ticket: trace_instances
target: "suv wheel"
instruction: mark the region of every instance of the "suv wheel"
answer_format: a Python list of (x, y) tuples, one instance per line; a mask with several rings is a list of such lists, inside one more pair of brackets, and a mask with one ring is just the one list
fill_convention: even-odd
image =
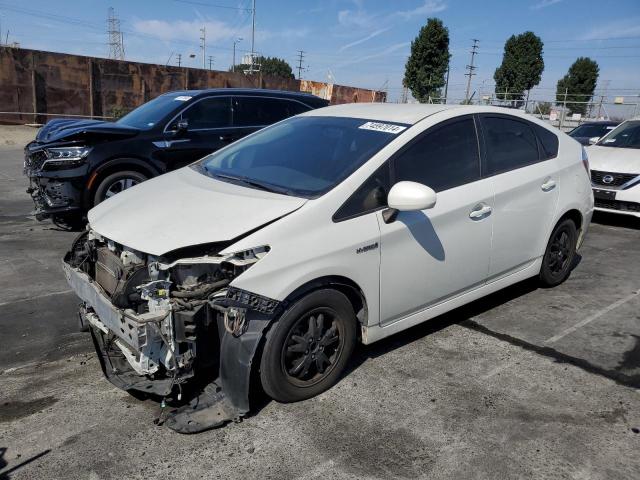
[(334, 385), (340, 377), (355, 346), (357, 320), (351, 304), (345, 295), (335, 290), (324, 289), (313, 292), (299, 300), (281, 316), (268, 333), (261, 360), (260, 377), (263, 388), (270, 397), (281, 402), (292, 402), (307, 399), (325, 391)]
[(146, 180), (147, 176), (135, 171), (123, 171), (106, 176), (97, 186), (93, 204), (96, 205), (120, 192), (125, 190)]
[(575, 224), (572, 220), (567, 219), (557, 224), (552, 233), (545, 252), (540, 272), (540, 280), (543, 286), (550, 287), (554, 287), (565, 281), (568, 277), (571, 271), (576, 251), (577, 236), (578, 236)]

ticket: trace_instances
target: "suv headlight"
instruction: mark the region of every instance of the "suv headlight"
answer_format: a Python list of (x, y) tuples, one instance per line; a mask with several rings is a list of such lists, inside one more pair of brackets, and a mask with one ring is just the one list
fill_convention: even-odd
[(58, 168), (64, 166), (75, 166), (83, 163), (92, 149), (91, 147), (81, 146), (75, 146), (71, 147), (46, 148), (45, 151), (47, 158), (44, 164), (52, 164)]

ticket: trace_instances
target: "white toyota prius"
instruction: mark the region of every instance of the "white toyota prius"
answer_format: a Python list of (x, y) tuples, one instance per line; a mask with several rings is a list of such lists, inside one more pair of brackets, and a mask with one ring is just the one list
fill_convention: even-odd
[(82, 301), (81, 323), (90, 329), (106, 377), (121, 389), (163, 397), (173, 408), (165, 422), (176, 431), (194, 432), (239, 419), (249, 411), (250, 388), (259, 384), (272, 399), (288, 402), (306, 399), (327, 390), (339, 380), (357, 342), (371, 343), (525, 279), (537, 276), (543, 286), (556, 286), (567, 278), (592, 216), (593, 198), (584, 150), (574, 139), (521, 112), (493, 107), (428, 105), (352, 104), (319, 109), (286, 120), (255, 133), (180, 170), (149, 180), (98, 205), (89, 214), (89, 229), (76, 239), (62, 264), (69, 282)]

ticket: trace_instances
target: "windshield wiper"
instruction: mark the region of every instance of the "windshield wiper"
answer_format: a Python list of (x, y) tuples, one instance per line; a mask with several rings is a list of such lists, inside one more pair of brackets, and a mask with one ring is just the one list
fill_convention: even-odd
[(251, 179), (247, 177), (229, 175), (215, 172), (217, 173), (209, 172), (212, 176), (223, 179), (239, 182), (249, 186), (273, 193), (288, 193), (287, 190), (278, 188), (274, 186), (267, 184)]

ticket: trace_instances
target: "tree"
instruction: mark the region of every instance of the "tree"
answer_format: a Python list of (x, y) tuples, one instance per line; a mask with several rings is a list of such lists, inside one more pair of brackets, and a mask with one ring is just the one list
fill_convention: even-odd
[(587, 57), (579, 57), (570, 67), (567, 74), (557, 82), (556, 99), (556, 103), (560, 105), (564, 105), (566, 91), (566, 105), (571, 113), (579, 113), (585, 115), (587, 108), (587, 103), (571, 103), (574, 102), (589, 102), (593, 95), (597, 82), (599, 74), (599, 67), (596, 62)]
[(551, 111), (552, 106), (550, 102), (546, 102), (544, 101), (539, 103), (538, 104), (536, 110), (532, 113), (538, 113), (542, 115), (549, 115)]
[(411, 44), (411, 53), (405, 67), (405, 75), (403, 81), (403, 85), (411, 90), (413, 96), (420, 102), (424, 103), (435, 97), (440, 97), (440, 91), (445, 83), (445, 74), (447, 70), (450, 58), (449, 47), (449, 32), (440, 19), (429, 18), (426, 25), (421, 28), (419, 33)]
[[(256, 65), (260, 65), (260, 70), (263, 75), (294, 79), (295, 78), (291, 67), (285, 60), (275, 57), (270, 57), (258, 56), (255, 61)], [(234, 70), (233, 66), (229, 71), (242, 72), (251, 68), (251, 65), (247, 64), (236, 64)]]
[(496, 70), (494, 74), (496, 96), (501, 99), (515, 102), (515, 106), (520, 107), (523, 103), (524, 92), (527, 91), (527, 100), (529, 91), (541, 82), (541, 76), (544, 69), (544, 61), (542, 57), (543, 49), (543, 41), (532, 32), (528, 31), (518, 35), (512, 35), (505, 43), (502, 64)]

